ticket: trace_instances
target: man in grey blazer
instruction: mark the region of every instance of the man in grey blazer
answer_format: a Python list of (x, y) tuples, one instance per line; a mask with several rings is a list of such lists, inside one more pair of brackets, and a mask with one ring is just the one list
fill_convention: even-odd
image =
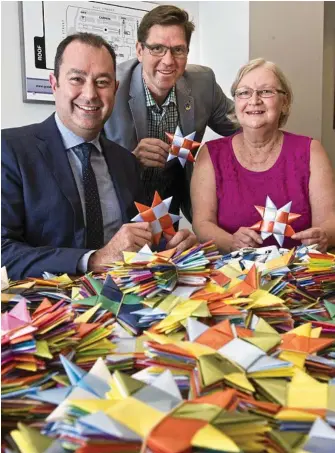
[(165, 132), (174, 133), (178, 124), (184, 136), (196, 131), (195, 140), (201, 142), (207, 125), (220, 135), (231, 135), (237, 128), (226, 116), (233, 110), (233, 103), (225, 95), (217, 83), (213, 71), (209, 68), (197, 65), (187, 65), (187, 58), (191, 36), (195, 26), (189, 19), (187, 12), (171, 5), (161, 5), (148, 12), (144, 17), (138, 29), (137, 58), (121, 64), (117, 66), (117, 78), (119, 87), (112, 115), (105, 125), (105, 131), (108, 138), (121, 145), (133, 153), (141, 164), (141, 176), (144, 186), (147, 203), (151, 203), (155, 190), (164, 198), (172, 196), (171, 212), (178, 213), (180, 206), (186, 217), (191, 221), (191, 208), (189, 192), (189, 185), (193, 166), (188, 162), (184, 169), (177, 158), (167, 162), (169, 146)]

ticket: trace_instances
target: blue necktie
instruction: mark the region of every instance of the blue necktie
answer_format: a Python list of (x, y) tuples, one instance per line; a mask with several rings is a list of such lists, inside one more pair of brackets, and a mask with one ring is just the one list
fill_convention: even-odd
[(100, 249), (104, 244), (103, 218), (102, 215), (100, 200), (96, 178), (90, 160), (92, 151), (97, 148), (91, 143), (83, 143), (73, 148), (76, 154), (79, 158), (82, 164), (82, 175), (85, 198), (86, 218), (86, 247), (90, 249)]

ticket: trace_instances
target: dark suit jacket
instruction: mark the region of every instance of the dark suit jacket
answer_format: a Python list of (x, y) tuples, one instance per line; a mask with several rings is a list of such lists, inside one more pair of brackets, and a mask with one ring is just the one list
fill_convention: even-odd
[[(187, 135), (196, 131), (195, 140), (201, 142), (207, 126), (219, 134), (225, 136), (233, 134), (236, 130), (236, 126), (226, 116), (234, 110), (234, 102), (227, 98), (216, 81), (214, 73), (209, 67), (191, 64), (186, 66), (185, 72), (176, 83), (176, 93), (180, 122), (183, 133)], [(120, 83), (117, 93), (112, 115), (105, 125), (106, 136), (130, 151), (135, 149), (140, 140), (147, 137), (147, 112), (142, 75), (142, 64), (136, 59), (132, 59), (117, 66), (116, 77)], [(188, 162), (185, 167), (186, 174), (182, 185), (180, 181), (181, 206), (186, 217), (191, 221), (191, 211), (189, 191), (189, 185), (192, 173), (193, 165)]]
[[(27, 276), (40, 276), (43, 271), (76, 274), (78, 261), (84, 253), (88, 251), (85, 247), (85, 228), (80, 198), (69, 162), (53, 115), (42, 123), (2, 131), (2, 265), (6, 266), (10, 278), (17, 279)], [(102, 136), (101, 142), (105, 158), (119, 199), (123, 223), (128, 222), (135, 213), (134, 201), (143, 201), (142, 187), (136, 158), (119, 145), (108, 140)]]

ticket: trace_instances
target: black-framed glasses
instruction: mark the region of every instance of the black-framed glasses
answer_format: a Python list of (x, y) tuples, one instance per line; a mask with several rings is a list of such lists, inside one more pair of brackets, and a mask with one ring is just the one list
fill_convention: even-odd
[(277, 93), (286, 94), (286, 92), (282, 90), (274, 88), (253, 89), (251, 88), (241, 88), (235, 91), (235, 96), (240, 99), (248, 99), (252, 97), (255, 91), (260, 98), (269, 98), (274, 97)]
[(145, 43), (142, 42), (142, 47), (146, 47), (149, 51), (149, 52), (152, 56), (161, 57), (165, 56), (169, 49), (173, 57), (178, 58), (184, 58), (188, 56), (189, 51), (188, 47), (182, 45), (178, 46), (169, 47), (161, 44), (152, 44), (152, 45)]

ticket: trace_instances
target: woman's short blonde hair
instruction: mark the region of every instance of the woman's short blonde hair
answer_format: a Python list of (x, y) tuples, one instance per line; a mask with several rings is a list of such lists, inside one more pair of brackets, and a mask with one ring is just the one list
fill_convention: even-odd
[[(288, 80), (280, 68), (274, 63), (266, 60), (262, 58), (258, 58), (250, 61), (245, 65), (240, 68), (234, 81), (231, 87), (231, 95), (235, 98), (235, 92), (240, 82), (244, 76), (253, 70), (260, 67), (264, 67), (270, 70), (274, 73), (278, 80), (281, 86), (280, 88), (286, 93), (286, 98), (287, 100), (285, 112), (281, 112), (278, 127), (282, 127), (286, 123), (290, 113), (291, 107), (293, 100), (293, 93), (290, 84)], [(235, 113), (228, 116), (232, 121), (238, 124), (238, 121)]]

